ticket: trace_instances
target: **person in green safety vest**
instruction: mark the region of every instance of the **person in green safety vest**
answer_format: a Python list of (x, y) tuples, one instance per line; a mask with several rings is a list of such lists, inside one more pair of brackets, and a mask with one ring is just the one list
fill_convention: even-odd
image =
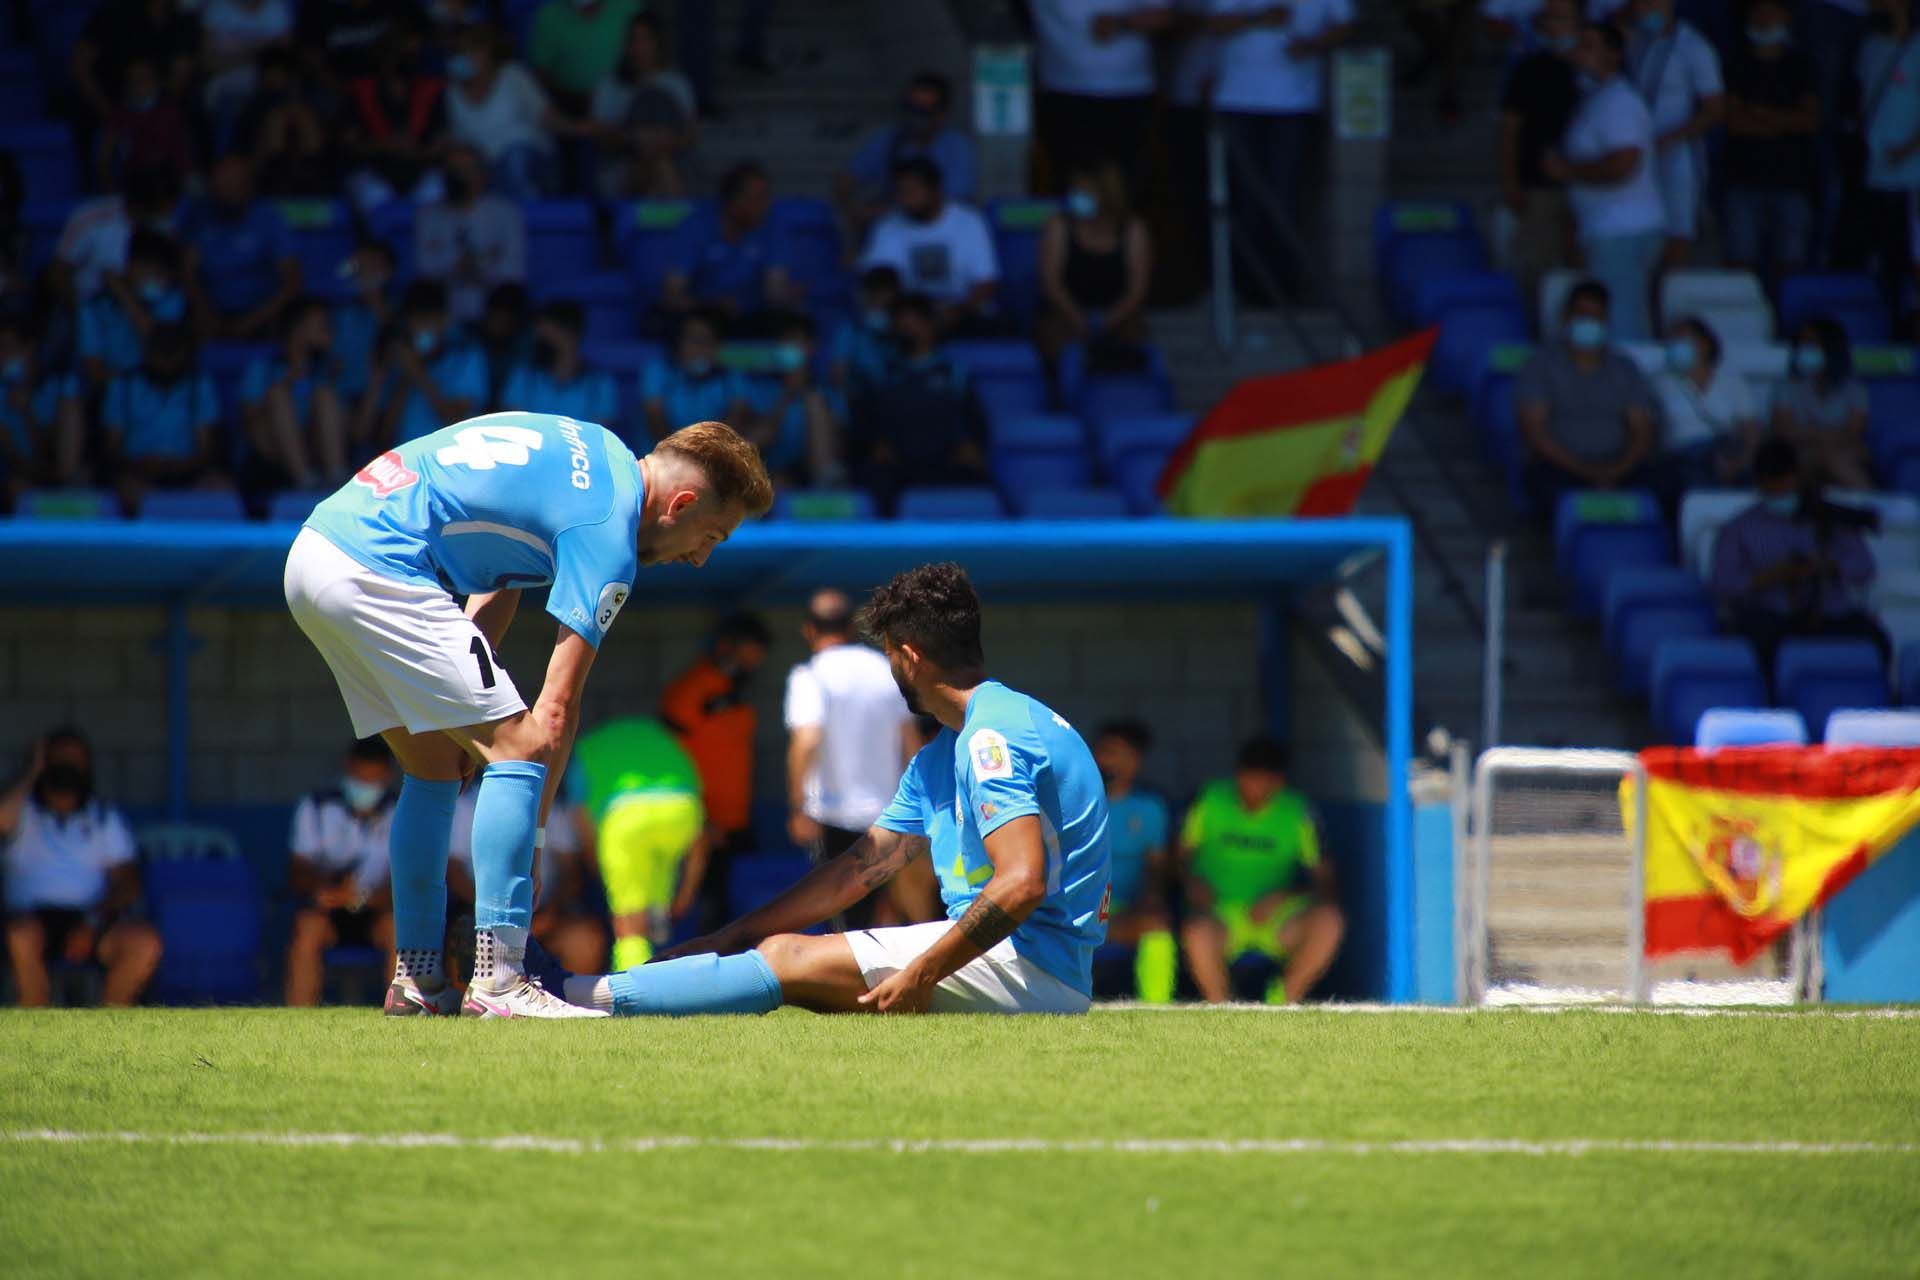
[(582, 806), (588, 818), (614, 929), (613, 968), (618, 970), (646, 963), (671, 929), (671, 921), (691, 911), (706, 869), (705, 813), (697, 768), (671, 731), (653, 717), (623, 717), (602, 724), (576, 741), (568, 782), (573, 802)]
[(1255, 952), (1285, 963), (1282, 975), (1268, 991), (1269, 1003), (1298, 1002), (1319, 982), (1336, 954), (1345, 928), (1330, 866), (1322, 857), (1317, 827), (1304, 797), (1287, 786), (1288, 751), (1278, 740), (1263, 736), (1248, 741), (1240, 750), (1234, 776), (1207, 784), (1190, 808), (1180, 837), (1188, 914), (1181, 934), (1190, 970), (1203, 997), (1211, 1003), (1225, 1003), (1231, 996), (1230, 964), (1241, 956)]

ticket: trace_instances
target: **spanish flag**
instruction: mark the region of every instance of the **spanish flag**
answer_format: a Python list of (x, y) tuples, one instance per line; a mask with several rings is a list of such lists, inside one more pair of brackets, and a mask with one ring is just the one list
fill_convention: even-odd
[[(1665, 747), (1642, 752), (1648, 787), (1644, 874), (1645, 953), (1652, 957), (1687, 951), (1726, 950), (1737, 964), (1746, 962), (1802, 916), (1821, 905), (1920, 823), (1920, 749), (1730, 748), (1707, 752)], [(1622, 788), (1623, 809), (1630, 828), (1635, 810), (1630, 779)]]
[(1329, 516), (1349, 513), (1421, 378), (1438, 330), (1430, 330), (1349, 361), (1239, 382), (1205, 417), (1170, 459), (1157, 485), (1169, 513), (1191, 516)]

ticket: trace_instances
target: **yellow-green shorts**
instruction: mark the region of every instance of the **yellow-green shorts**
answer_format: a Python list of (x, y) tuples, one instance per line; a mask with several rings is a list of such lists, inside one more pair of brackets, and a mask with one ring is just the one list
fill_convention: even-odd
[(1215, 904), (1212, 913), (1227, 930), (1227, 956), (1232, 958), (1249, 953), (1257, 953), (1280, 959), (1286, 952), (1280, 938), (1285, 925), (1311, 905), (1311, 899), (1304, 895), (1287, 897), (1274, 913), (1263, 923), (1250, 918), (1254, 903), (1234, 904)]
[(640, 792), (616, 798), (600, 823), (598, 855), (609, 908), (617, 916), (668, 908), (674, 896), (679, 865), (701, 835), (705, 814), (699, 796), (676, 792)]

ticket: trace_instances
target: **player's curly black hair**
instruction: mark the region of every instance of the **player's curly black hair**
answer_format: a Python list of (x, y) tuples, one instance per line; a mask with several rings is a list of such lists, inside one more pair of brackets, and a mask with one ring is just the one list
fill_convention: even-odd
[(858, 620), (864, 632), (880, 644), (909, 645), (943, 671), (959, 671), (984, 665), (979, 599), (965, 570), (955, 562), (926, 564), (902, 573), (874, 591)]

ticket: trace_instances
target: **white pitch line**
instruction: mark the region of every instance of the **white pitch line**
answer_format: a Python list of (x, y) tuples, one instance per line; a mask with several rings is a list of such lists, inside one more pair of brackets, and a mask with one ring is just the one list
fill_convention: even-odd
[(1222, 1012), (1253, 1012), (1279, 1014), (1412, 1014), (1450, 1016), (1516, 1013), (1539, 1014), (1586, 1013), (1635, 1016), (1641, 1014), (1678, 1017), (1867, 1020), (1920, 1020), (1920, 1007), (1881, 1007), (1849, 1008), (1815, 1005), (1787, 1008), (1722, 1007), (1691, 1005), (1632, 1005), (1621, 1003), (1559, 1003), (1490, 1005), (1481, 1007), (1453, 1005), (1394, 1005), (1374, 1003), (1316, 1003), (1281, 1005), (1245, 1002), (1216, 1005), (1194, 1002), (1151, 1004), (1132, 1002), (1104, 1002), (1093, 1005), (1089, 1012), (1149, 1012), (1179, 1014), (1202, 1014)]
[(428, 1133), (367, 1134), (344, 1132), (191, 1132), (87, 1131), (42, 1128), (6, 1131), (0, 1140), (9, 1145), (313, 1148), (364, 1148), (414, 1150), (533, 1151), (573, 1155), (700, 1149), (761, 1152), (996, 1155), (1000, 1154), (1247, 1155), (1513, 1155), (1531, 1157), (1577, 1157), (1612, 1154), (1783, 1156), (1920, 1155), (1920, 1143), (1678, 1140), (1674, 1139), (1571, 1139), (1539, 1140), (1482, 1138), (1397, 1140), (1136, 1138), (1108, 1139), (986, 1138), (974, 1139), (829, 1139), (798, 1137), (704, 1137), (677, 1135), (604, 1139), (514, 1135), (486, 1137)]

